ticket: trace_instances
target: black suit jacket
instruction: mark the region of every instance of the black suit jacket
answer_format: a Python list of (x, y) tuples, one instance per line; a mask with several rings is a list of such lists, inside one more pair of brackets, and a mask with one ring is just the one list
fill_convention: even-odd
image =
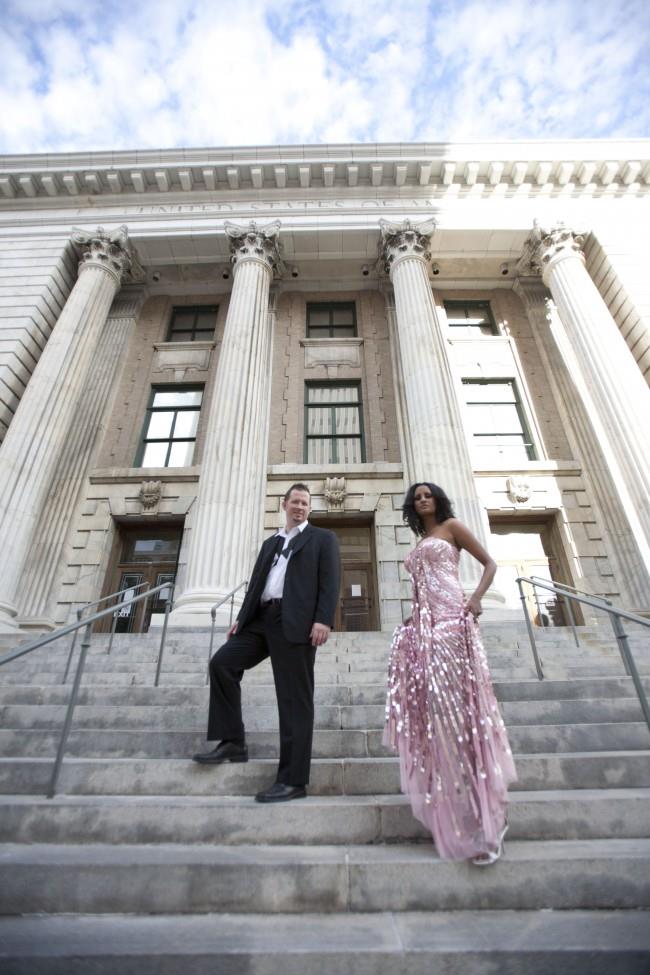
[[(340, 557), (337, 539), (334, 532), (309, 525), (298, 536), (288, 562), (283, 591), (282, 612), (283, 632), (288, 641), (294, 643), (307, 643), (313, 623), (317, 622), (332, 627), (334, 620), (340, 585)], [(277, 536), (273, 535), (264, 541), (253, 569), (247, 593), (237, 618), (239, 632), (254, 618), (259, 609), (260, 601), (272, 562)]]

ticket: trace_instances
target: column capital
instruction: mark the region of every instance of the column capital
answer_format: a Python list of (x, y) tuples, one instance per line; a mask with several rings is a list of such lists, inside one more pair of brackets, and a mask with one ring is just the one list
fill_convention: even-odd
[(226, 220), (224, 226), (225, 232), (229, 239), (231, 254), (230, 260), (232, 265), (236, 267), (245, 261), (257, 260), (263, 263), (276, 277), (280, 277), (284, 270), (280, 249), (279, 234), (281, 225), (280, 221), (275, 221), (262, 227), (252, 220), (246, 227)]
[(136, 282), (144, 279), (144, 273), (128, 234), (128, 228), (124, 224), (115, 231), (107, 231), (101, 226), (93, 232), (73, 227), (70, 240), (79, 256), (79, 273), (87, 267), (100, 267), (115, 277), (118, 287), (125, 280)]
[(407, 257), (419, 258), (424, 264), (432, 259), (429, 248), (431, 236), (436, 226), (435, 221), (431, 220), (415, 225), (408, 218), (399, 224), (393, 224), (381, 218), (379, 222), (381, 235), (380, 246), (380, 256), (386, 273), (390, 274), (396, 263), (401, 259)]
[(516, 268), (520, 275), (540, 274), (544, 277), (545, 271), (560, 260), (570, 257), (585, 261), (582, 248), (586, 236), (584, 232), (578, 232), (566, 227), (563, 222), (559, 221), (549, 229), (543, 228), (536, 219), (532, 231), (525, 243), (523, 252)]

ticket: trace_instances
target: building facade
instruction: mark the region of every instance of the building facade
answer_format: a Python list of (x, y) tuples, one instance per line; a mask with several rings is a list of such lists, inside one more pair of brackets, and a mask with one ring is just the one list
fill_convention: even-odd
[[(0, 632), (46, 629), (68, 622), (82, 605), (122, 588), (176, 582), (172, 626), (207, 625), (211, 607), (246, 579), (261, 539), (279, 525), (281, 496), (293, 481), (307, 481), (313, 493), (313, 520), (338, 532), (344, 573), (337, 625), (343, 630), (391, 629), (408, 610), (410, 586), (401, 564), (413, 541), (399, 511), (407, 484), (430, 479), (445, 487), (459, 515), (494, 554), (500, 568), (484, 606), (493, 619), (519, 614), (517, 575), (541, 575), (608, 597), (629, 610), (650, 612), (650, 246), (646, 229), (650, 191), (650, 141), (544, 143), (371, 145), (128, 152), (0, 157), (0, 548)], [(161, 599), (119, 621), (120, 629), (142, 630), (160, 622)], [(563, 624), (562, 609), (551, 600), (532, 609), (538, 622)], [(470, 559), (460, 565), (468, 589), (478, 575)]]

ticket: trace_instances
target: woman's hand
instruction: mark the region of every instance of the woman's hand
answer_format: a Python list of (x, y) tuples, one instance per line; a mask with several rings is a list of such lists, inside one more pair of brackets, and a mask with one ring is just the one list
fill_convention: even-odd
[(472, 615), (476, 619), (482, 614), (482, 608), (480, 598), (476, 597), (476, 595), (472, 595), (467, 601), (464, 610), (465, 616)]

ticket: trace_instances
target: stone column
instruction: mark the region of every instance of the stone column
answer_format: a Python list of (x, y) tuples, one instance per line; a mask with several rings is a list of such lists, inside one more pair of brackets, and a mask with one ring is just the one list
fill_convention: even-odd
[[(599, 474), (617, 499), (630, 529), (614, 540), (629, 563), (626, 573), (628, 586), (638, 609), (650, 609), (650, 437), (649, 432), (650, 390), (605, 303), (586, 269), (582, 248), (583, 237), (561, 224), (546, 232), (536, 225), (528, 243), (529, 263), (541, 270), (543, 281), (551, 292), (563, 329), (556, 337), (559, 351), (587, 412), (592, 435), (605, 470)], [(634, 543), (632, 552), (629, 543), (632, 538)]]
[[(440, 484), (453, 501), (457, 515), (487, 549), (488, 532), (487, 516), (478, 499), (458, 395), (458, 389), (452, 372), (447, 343), (434, 301), (428, 275), (430, 236), (435, 227), (432, 220), (414, 227), (407, 219), (402, 225), (393, 225), (381, 220), (382, 257), (394, 289), (398, 351), (397, 358), (401, 366), (396, 399), (402, 406), (402, 427), (405, 444), (406, 478), (408, 482), (431, 481)], [(461, 577), (465, 590), (473, 591), (482, 571), (474, 559), (463, 558), (461, 562)], [(498, 598), (493, 590), (485, 596), (486, 601)]]
[(44, 509), (37, 535), (30, 546), (19, 587), (18, 617), (21, 628), (47, 629), (54, 625), (55, 607), (61, 571), (65, 564), (64, 554), (74, 511), (97, 448), (103, 421), (114, 392), (115, 377), (134, 329), (137, 317), (147, 292), (140, 284), (122, 289), (112, 305), (79, 399), (80, 407), (73, 419), (69, 435), (63, 447)]
[[(227, 222), (225, 228), (230, 240), (234, 278), (205, 436), (197, 501), (193, 508), (184, 590), (177, 600), (169, 622), (180, 626), (210, 624), (210, 607), (249, 576), (263, 532), (263, 499), (267, 464), (272, 337), (272, 315), (269, 309), (270, 287), (273, 275), (282, 271), (278, 243), (279, 221), (262, 228), (252, 222), (245, 228)], [(237, 604), (241, 603), (243, 592), (238, 595)]]
[(31, 378), (0, 450), (0, 463), (3, 473), (3, 490), (0, 514), (0, 550), (3, 554), (3, 570), (0, 574), (0, 632), (15, 632), (19, 582), (33, 543), (43, 528), (43, 512), (63, 456), (74, 458), (71, 442), (75, 437), (75, 421), (84, 407), (80, 395), (99, 342), (112, 302), (124, 276), (136, 260), (128, 239), (127, 227), (108, 234), (100, 227), (95, 234), (73, 231), (72, 244), (80, 253), (78, 277)]

